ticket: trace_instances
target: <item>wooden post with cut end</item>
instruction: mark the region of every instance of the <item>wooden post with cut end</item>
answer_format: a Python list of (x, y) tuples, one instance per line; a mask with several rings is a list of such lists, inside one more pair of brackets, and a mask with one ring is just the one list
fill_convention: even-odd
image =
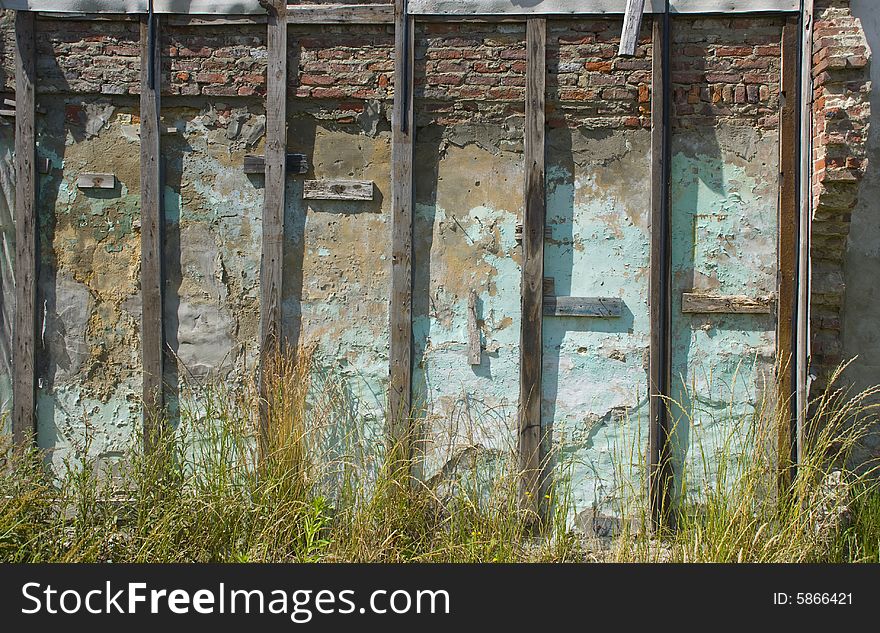
[(15, 312), (13, 342), (13, 416), (12, 421), (13, 441), (16, 447), (23, 449), (32, 445), (36, 436), (36, 420), (35, 413), (37, 317), (36, 302), (37, 280), (37, 244), (35, 130), (35, 87), (36, 73), (35, 60), (34, 13), (27, 11), (17, 11), (15, 19), (15, 83), (16, 89), (15, 112), (15, 219), (16, 242), (15, 251)]
[(390, 314), (390, 359), (388, 418), (390, 441), (392, 445), (405, 453), (404, 459), (411, 455), (412, 375), (412, 262), (414, 122), (413, 108), (414, 20), (406, 15), (406, 3), (402, 0), (395, 0), (395, 71), (392, 144), (392, 256)]
[[(162, 261), (162, 206), (159, 117), (161, 84), (159, 18), (155, 16), (142, 18), (140, 26), (141, 69), (140, 122), (141, 228), (141, 283), (142, 305), (141, 332), (143, 384), (142, 388), (144, 436), (144, 451), (149, 454), (156, 446), (163, 422), (164, 404), (163, 392), (164, 386), (163, 357), (164, 351)], [(154, 20), (151, 28), (150, 19)]]
[(651, 323), (649, 365), (649, 421), (648, 488), (651, 519), (654, 529), (666, 526), (671, 508), (673, 473), (670, 446), (672, 428), (667, 400), (671, 385), (671, 209), (669, 183), (670, 152), (669, 143), (670, 108), (668, 83), (671, 69), (667, 67), (666, 38), (672, 37), (665, 26), (670, 23), (667, 15), (655, 15), (653, 25), (652, 48), (652, 87), (651, 110), (652, 148), (652, 183), (649, 310)]
[(637, 45), (641, 28), (644, 12), (645, 0), (627, 0), (619, 49), (618, 54), (622, 56), (633, 56)]
[(778, 447), (780, 482), (781, 489), (789, 489), (796, 467), (796, 416), (794, 349), (796, 334), (795, 321), (797, 301), (797, 240), (799, 231), (798, 214), (798, 180), (800, 167), (798, 163), (798, 144), (800, 133), (798, 122), (800, 86), (797, 73), (800, 55), (799, 38), (799, 23), (797, 18), (788, 18), (783, 26), (782, 41), (782, 69), (781, 109), (779, 122), (780, 182), (778, 213), (777, 327), (776, 332), (777, 364), (777, 417), (779, 424)]
[(260, 434), (263, 449), (267, 449), (269, 440), (269, 408), (266, 373), (274, 357), (282, 351), (283, 344), (281, 331), (283, 246), (284, 232), (283, 224), (285, 203), (286, 159), (287, 33), (286, 1), (273, 0), (268, 7), (267, 42), (268, 50), (265, 161), (265, 182), (262, 226), (260, 349), (261, 353), (260, 374), (261, 403), (260, 422)]
[(546, 73), (546, 18), (529, 18), (526, 27), (527, 51), (525, 122), (525, 171), (521, 308), (519, 423), (519, 452), (522, 481), (521, 490), (521, 504), (524, 510), (539, 517), (541, 509), (540, 494), (543, 464), (541, 411), (543, 338), (542, 331), (544, 284), (544, 243), (546, 206), (545, 193), (545, 95)]

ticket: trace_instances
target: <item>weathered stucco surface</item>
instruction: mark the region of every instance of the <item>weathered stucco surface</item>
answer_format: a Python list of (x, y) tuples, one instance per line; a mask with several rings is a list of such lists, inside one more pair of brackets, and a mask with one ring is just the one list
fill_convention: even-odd
[(313, 168), (307, 178), (373, 181), (376, 190), (373, 201), (303, 200), (303, 177), (288, 179), (285, 225), (284, 326), (289, 343), (314, 349), (320, 394), (334, 393), (333, 402), (315, 403), (324, 418), (318, 421), (334, 432), (325, 435), (331, 440), (326, 458), (355, 457), (361, 464), (373, 464), (384, 445), (384, 417), (388, 370), (388, 298), (390, 294), (390, 126), (384, 116), (363, 116), (357, 123), (341, 124), (320, 119), (295, 111), (289, 119), (290, 151), (306, 153)]
[(650, 181), (642, 176), (650, 172), (651, 146), (649, 130), (626, 131), (589, 128), (559, 128), (549, 134), (547, 223), (553, 234), (545, 243), (545, 276), (554, 278), (555, 295), (622, 298), (625, 306), (620, 318), (544, 317), (543, 422), (552, 439), (557, 480), (569, 488), (570, 502), (583, 521), (593, 514), (608, 515), (620, 512), (620, 504), (638, 492), (641, 471), (639, 467), (647, 439), (647, 354), (650, 332), (648, 313)]
[[(137, 113), (131, 98), (94, 99), (43, 97), (39, 101), (47, 112), (37, 120), (38, 156), (50, 158), (50, 173), (40, 177), (38, 197), (40, 291), (38, 326), (41, 336), (38, 366), (37, 440), (54, 464), (83, 452), (112, 461), (126, 449), (140, 425), (140, 420), (139, 303), (139, 144), (125, 139), (130, 127), (137, 125)], [(115, 189), (79, 189), (75, 183), (81, 173), (113, 173), (117, 179)]]
[(673, 340), (672, 344), (673, 418), (678, 453), (679, 478), (686, 468), (691, 492), (716, 481), (720, 454), (734, 455), (749, 448), (747, 444), (754, 417), (765, 406), (772, 411), (765, 397), (772, 397), (775, 356), (775, 317), (771, 314), (684, 314), (681, 310), (681, 294), (693, 290), (710, 294), (766, 297), (775, 293), (778, 190), (777, 180), (767, 175), (778, 173), (778, 133), (729, 123), (716, 128), (697, 128), (679, 133), (674, 140), (672, 174)]

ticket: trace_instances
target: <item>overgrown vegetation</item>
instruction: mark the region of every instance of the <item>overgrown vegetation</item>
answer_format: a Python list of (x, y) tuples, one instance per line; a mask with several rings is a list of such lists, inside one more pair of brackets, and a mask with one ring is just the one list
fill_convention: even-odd
[[(410, 465), (346, 418), (352, 410), (341, 381), (317, 371), (308, 351), (300, 351), (298, 363), (283, 357), (274, 362), (261, 399), (256, 385), (229, 387), (215, 384), (192, 387), (182, 402), (179, 425), (162, 438), (158, 451), (146, 458), (134, 448), (112, 475), (100, 467), (87, 440), (75, 450), (60, 473), (50, 471), (37, 451), (22, 455), (7, 450), (0, 485), (0, 560), (11, 562), (89, 561), (137, 562), (364, 561), (399, 562), (636, 561), (781, 561), (880, 562), (880, 496), (870, 467), (848, 470), (851, 454), (874, 419), (874, 389), (855, 395), (831, 388), (812, 405), (815, 413), (801, 467), (790, 488), (780, 491), (775, 485), (778, 469), (771, 449), (773, 411), (763, 410), (731, 431), (747, 440), (751, 450), (739, 451), (740, 442), (724, 443), (726, 454), (711, 456), (718, 467), (695, 494), (687, 473), (682, 474), (676, 512), (660, 532), (650, 532), (637, 477), (629, 473), (636, 502), (621, 507), (620, 534), (602, 543), (571, 531), (563, 481), (548, 493), (549, 516), (540, 535), (533, 533), (534, 522), (517, 508), (518, 479), (514, 459), (503, 460), (488, 473), (476, 462), (461, 461), (454, 477), (424, 483), (407, 475)], [(269, 441), (260, 445), (260, 405), (268, 406)]]

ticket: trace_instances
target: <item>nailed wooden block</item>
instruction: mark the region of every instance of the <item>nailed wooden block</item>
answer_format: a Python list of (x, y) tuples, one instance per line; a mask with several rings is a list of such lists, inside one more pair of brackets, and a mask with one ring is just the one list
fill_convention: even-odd
[(115, 174), (90, 173), (79, 174), (77, 181), (77, 188), (92, 188), (111, 189), (115, 188), (116, 183)]
[(544, 316), (568, 316), (602, 318), (616, 318), (622, 316), (624, 303), (620, 298), (596, 297), (544, 296), (543, 311)]
[(349, 200), (370, 201), (374, 199), (374, 181), (342, 180), (308, 180), (304, 182), (303, 199), (324, 200)]
[[(306, 174), (309, 168), (307, 158), (304, 154), (288, 153), (286, 163), (286, 173), (291, 174)], [(245, 174), (261, 174), (265, 173), (265, 157), (258, 155), (245, 155), (243, 165)]]
[(752, 297), (741, 295), (715, 295), (691, 292), (682, 294), (682, 313), (689, 313), (765, 314), (772, 314), (776, 300), (772, 295), (761, 297)]
[[(518, 223), (515, 227), (515, 240), (521, 242), (523, 238), (523, 225)], [(545, 226), (544, 231), (544, 235), (545, 239), (552, 239), (552, 227), (548, 226)]]

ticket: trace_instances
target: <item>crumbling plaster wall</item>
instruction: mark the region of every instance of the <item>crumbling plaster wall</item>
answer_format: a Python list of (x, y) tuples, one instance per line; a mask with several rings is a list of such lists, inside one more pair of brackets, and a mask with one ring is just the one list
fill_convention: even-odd
[[(525, 53), (523, 25), (419, 24), (415, 92), (417, 114), (414, 308), (416, 401), (424, 424), (425, 478), (433, 477), (474, 449), (492, 459), (514, 446), (518, 368), (520, 256), (515, 230), (522, 217), (522, 144)], [(636, 58), (616, 56), (620, 20), (550, 20), (548, 39), (548, 207), (547, 276), (555, 278), (556, 294), (623, 297), (628, 313), (620, 322), (551, 317), (545, 318), (544, 421), (563, 472), (570, 476), (577, 511), (606, 511), (639, 484), (646, 432), (647, 267), (650, 149), (650, 23), (645, 23)], [(53, 444), (64, 426), (100, 428), (100, 450), (114, 456), (139, 427), (138, 22), (40, 20), (40, 147), (54, 169), (40, 180), (46, 326), (40, 414), (45, 443)], [(387, 388), (390, 221), (390, 115), (393, 92), (393, 26), (291, 26), (288, 149), (306, 154), (312, 166), (307, 178), (372, 179), (377, 189), (374, 202), (303, 201), (301, 176), (287, 179), (284, 333), (293, 344), (313, 345), (328, 380), (339, 380), (351, 405), (345, 422), (368, 451), (384, 442), (383, 415)], [(242, 174), (244, 153), (262, 153), (265, 82), (265, 25), (226, 27), (172, 27), (163, 39), (163, 123), (178, 131), (162, 138), (165, 153), (169, 343), (180, 380), (240, 382), (252, 374), (257, 345), (262, 177)], [(689, 289), (753, 295), (773, 290), (775, 184), (779, 95), (779, 19), (677, 19), (674, 55), (676, 279), (675, 293)], [(734, 388), (743, 413), (758, 403), (773, 344), (771, 318), (681, 318), (676, 310), (677, 377), (708, 391), (707, 401), (682, 407), (709, 427), (720, 418), (722, 391)], [(480, 366), (467, 365), (467, 303), (470, 290), (477, 290), (482, 354)], [(121, 184), (112, 194), (78, 191), (73, 182), (86, 170), (116, 172)], [(10, 55), (2, 54), (0, 85), (13, 87)], [(6, 13), (0, 52), (11, 50), (10, 13)], [(685, 434), (682, 453), (695, 438)]]

